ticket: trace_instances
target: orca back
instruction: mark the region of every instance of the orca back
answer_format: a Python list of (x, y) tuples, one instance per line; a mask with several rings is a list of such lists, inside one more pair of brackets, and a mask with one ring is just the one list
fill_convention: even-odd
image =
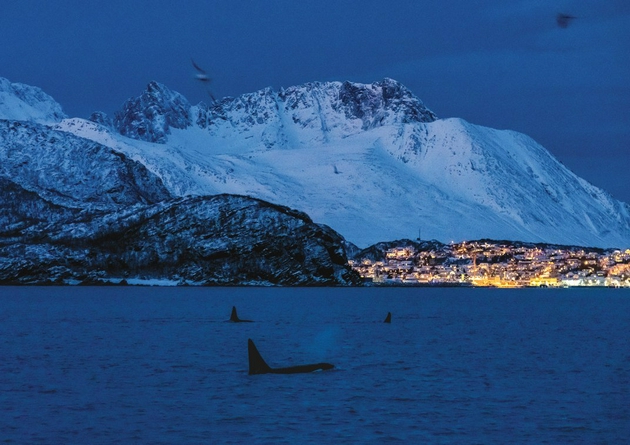
[(391, 323), (391, 312), (388, 312), (388, 313), (385, 320), (384, 319), (384, 323)]
[(327, 363), (320, 363), (294, 366), (279, 368), (271, 368), (264, 360), (251, 339), (248, 339), (249, 375), (262, 374), (284, 374), (307, 373), (320, 370), (326, 370), (333, 369), (334, 365)]

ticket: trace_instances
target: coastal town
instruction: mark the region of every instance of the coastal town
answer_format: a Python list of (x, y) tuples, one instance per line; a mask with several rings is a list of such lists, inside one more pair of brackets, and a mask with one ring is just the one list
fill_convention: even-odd
[(589, 248), (486, 240), (446, 244), (435, 242), (403, 240), (373, 246), (355, 254), (349, 264), (368, 284), (381, 285), (412, 285), (473, 286), (506, 288), (529, 287), (567, 287), (588, 286), (611, 287), (630, 287), (630, 250)]

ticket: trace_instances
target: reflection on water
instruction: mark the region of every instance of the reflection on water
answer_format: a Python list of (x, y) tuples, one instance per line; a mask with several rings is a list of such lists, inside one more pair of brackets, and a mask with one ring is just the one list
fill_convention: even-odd
[[(611, 289), (551, 290), (529, 289), (524, 290), (397, 288), (368, 289), (250, 288), (65, 288), (0, 287), (0, 438), (17, 443), (237, 443), (355, 442), (362, 443), (395, 441), (441, 443), (623, 443), (630, 433), (630, 292)], [(247, 338), (252, 338), (271, 367), (326, 361), (335, 364), (334, 370), (309, 374), (248, 376), (247, 371)], [(228, 323), (232, 306), (236, 306), (240, 317), (255, 323)], [(382, 323), (388, 311), (392, 313), (392, 324)]]

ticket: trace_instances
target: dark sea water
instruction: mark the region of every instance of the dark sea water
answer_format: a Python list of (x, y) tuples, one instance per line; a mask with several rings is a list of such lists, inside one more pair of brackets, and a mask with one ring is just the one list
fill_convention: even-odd
[[(630, 291), (621, 289), (532, 289), (520, 290), (412, 288), (322, 289), (103, 287), (0, 287), (0, 443), (39, 444), (367, 443), (508, 444), (615, 444), (628, 443), (630, 432)], [(335, 370), (295, 375), (248, 375), (247, 338), (252, 338), (271, 367), (326, 361), (335, 364)], [(226, 323), (234, 304), (241, 318), (254, 319), (255, 323)], [(382, 323), (388, 311), (392, 311), (392, 324)]]

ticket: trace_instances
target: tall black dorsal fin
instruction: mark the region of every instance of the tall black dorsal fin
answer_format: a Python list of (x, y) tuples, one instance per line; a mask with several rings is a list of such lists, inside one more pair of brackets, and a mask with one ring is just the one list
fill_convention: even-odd
[(384, 323), (391, 323), (391, 312), (388, 312), (388, 313), (384, 321)]
[(229, 321), (234, 322), (252, 322), (252, 320), (244, 320), (239, 318), (237, 314), (237, 310), (236, 310), (235, 306), (233, 306), (231, 314), (230, 319)]
[(249, 375), (258, 374), (263, 374), (270, 373), (272, 370), (267, 364), (262, 357), (251, 339), (248, 339), (248, 347), (249, 369)]

